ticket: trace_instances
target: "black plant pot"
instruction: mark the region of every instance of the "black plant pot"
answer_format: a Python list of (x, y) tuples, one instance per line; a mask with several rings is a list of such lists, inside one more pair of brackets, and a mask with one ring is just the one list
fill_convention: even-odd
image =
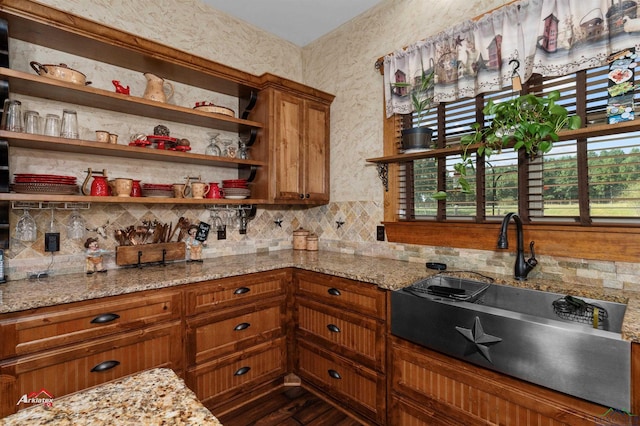
[(404, 153), (419, 152), (428, 150), (432, 148), (432, 139), (433, 129), (425, 127), (419, 127), (402, 130), (402, 149)]

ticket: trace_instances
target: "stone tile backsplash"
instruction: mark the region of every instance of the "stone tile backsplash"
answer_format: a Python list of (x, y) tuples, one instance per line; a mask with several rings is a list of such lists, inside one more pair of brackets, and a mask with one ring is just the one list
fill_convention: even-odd
[[(99, 236), (101, 247), (115, 253), (114, 230), (142, 224), (143, 219), (175, 224), (181, 216), (195, 223), (202, 221), (212, 224), (211, 217), (217, 211), (228, 225), (226, 239), (219, 241), (213, 229), (202, 254), (204, 258), (292, 249), (292, 232), (301, 227), (318, 234), (320, 250), (332, 251), (415, 262), (436, 261), (446, 263), (450, 269), (473, 270), (481, 273), (511, 275), (515, 253), (400, 244), (376, 241), (376, 228), (382, 220), (382, 209), (378, 202), (363, 201), (333, 202), (323, 206), (308, 208), (297, 206), (259, 206), (255, 217), (249, 221), (246, 235), (239, 234), (237, 217), (230, 209), (205, 209), (200, 206), (127, 204), (93, 204), (89, 210), (80, 210), (87, 223), (87, 236)], [(71, 210), (54, 210), (54, 225), (61, 234), (61, 250), (53, 255), (44, 252), (44, 233), (50, 226), (51, 210), (30, 210), (38, 225), (38, 239), (31, 244), (12, 239), (10, 248), (6, 253), (5, 270), (11, 280), (25, 278), (32, 272), (48, 271), (54, 274), (82, 272), (84, 267), (84, 241), (66, 238), (66, 226)], [(531, 276), (554, 281), (572, 282), (579, 285), (635, 290), (640, 290), (636, 279), (640, 272), (640, 264), (539, 256), (539, 265)], [(10, 227), (14, 227), (23, 210), (11, 210)], [(116, 268), (114, 255), (108, 255), (105, 263), (107, 268)], [(104, 237), (98, 235), (104, 229)]]

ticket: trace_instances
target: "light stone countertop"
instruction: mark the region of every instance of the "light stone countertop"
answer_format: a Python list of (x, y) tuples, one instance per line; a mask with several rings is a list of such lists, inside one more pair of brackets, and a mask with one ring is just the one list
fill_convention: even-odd
[[(374, 284), (384, 289), (393, 290), (403, 288), (420, 279), (439, 273), (425, 268), (425, 263), (418, 263), (325, 251), (315, 252), (285, 250), (275, 252), (230, 256), (208, 259), (202, 263), (178, 262), (163, 266), (147, 266), (140, 268), (125, 268), (110, 270), (106, 273), (89, 275), (81, 274), (58, 275), (39, 280), (10, 281), (0, 285), (1, 297), (0, 314), (141, 291), (168, 287), (215, 279), (292, 267), (341, 277)], [(572, 285), (561, 282), (548, 282), (536, 279), (517, 281), (511, 277), (492, 275), (496, 283), (581, 297), (604, 300), (627, 304), (622, 333), (625, 339), (640, 343), (640, 292)]]
[(222, 426), (216, 417), (198, 401), (195, 395), (171, 369), (158, 368), (146, 371), (59, 398), (54, 398), (50, 407), (41, 404), (27, 408), (0, 420), (0, 425), (13, 426), (35, 426), (44, 425), (67, 426), (147, 425)]

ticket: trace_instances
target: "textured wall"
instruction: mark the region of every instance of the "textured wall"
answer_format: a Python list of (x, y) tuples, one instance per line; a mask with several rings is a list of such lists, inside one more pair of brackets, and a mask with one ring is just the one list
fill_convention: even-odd
[[(331, 111), (331, 204), (309, 209), (298, 207), (260, 207), (256, 218), (251, 221), (246, 236), (230, 228), (226, 240), (217, 241), (212, 234), (203, 253), (207, 257), (291, 248), (291, 232), (301, 226), (320, 234), (320, 249), (421, 262), (425, 260), (445, 261), (453, 268), (472, 268), (488, 273), (510, 274), (513, 266), (513, 253), (402, 245), (375, 241), (375, 228), (383, 218), (382, 187), (374, 166), (364, 160), (382, 154), (382, 77), (374, 68), (375, 60), (381, 56), (508, 2), (504, 0), (438, 0), (385, 0), (372, 9), (302, 49), (193, 0), (40, 0), (47, 4), (231, 66), (257, 75), (268, 72), (301, 82), (336, 95)], [(11, 173), (63, 173), (83, 178), (87, 167), (108, 168), (110, 176), (136, 177), (155, 183), (178, 181), (188, 172), (201, 174), (207, 182), (227, 178), (232, 171), (223, 169), (192, 168), (181, 165), (168, 168), (161, 162), (112, 161), (105, 165), (101, 157), (13, 149)], [(22, 278), (30, 271), (49, 269), (55, 273), (80, 272), (84, 267), (82, 242), (66, 239), (64, 229), (69, 211), (56, 211), (55, 223), (62, 232), (62, 249), (52, 257), (43, 252), (43, 232), (50, 222), (50, 211), (34, 211), (40, 231), (38, 240), (33, 245), (14, 241), (8, 253), (7, 271), (12, 279)], [(582, 284), (618, 288), (635, 288), (640, 264), (586, 261), (568, 258), (556, 259), (542, 257), (534, 275)], [(113, 230), (148, 219), (175, 223), (180, 216), (210, 222), (210, 211), (203, 209), (190, 209), (185, 206), (97, 205), (82, 213), (91, 229), (108, 223), (107, 238), (101, 241), (104, 248), (114, 249)], [(97, 87), (111, 89), (111, 79), (116, 77), (133, 88), (131, 93), (141, 95), (145, 85), (144, 77), (136, 73), (14, 41), (11, 45), (12, 67), (32, 73), (27, 63), (32, 59), (44, 63), (65, 63), (86, 73)], [(94, 129), (105, 128), (126, 137), (138, 131), (149, 131), (157, 122), (78, 106), (82, 138), (91, 139)], [(184, 106), (205, 99), (232, 107), (234, 99), (177, 85), (173, 103)], [(174, 134), (189, 138), (196, 151), (203, 151), (210, 135), (206, 130), (167, 122)], [(68, 105), (22, 97), (25, 107), (58, 114)], [(13, 227), (22, 211), (15, 209), (9, 218)], [(108, 257), (107, 266), (114, 267), (114, 257)]]

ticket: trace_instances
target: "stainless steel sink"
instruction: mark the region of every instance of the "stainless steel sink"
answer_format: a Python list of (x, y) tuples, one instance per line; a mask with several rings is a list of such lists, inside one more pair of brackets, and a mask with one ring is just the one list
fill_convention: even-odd
[(391, 294), (391, 330), (393, 334), (424, 346), (490, 369), (616, 409), (630, 411), (630, 342), (621, 339), (621, 329), (626, 305), (617, 303), (494, 284), (489, 280), (462, 279), (447, 275), (437, 275)]

